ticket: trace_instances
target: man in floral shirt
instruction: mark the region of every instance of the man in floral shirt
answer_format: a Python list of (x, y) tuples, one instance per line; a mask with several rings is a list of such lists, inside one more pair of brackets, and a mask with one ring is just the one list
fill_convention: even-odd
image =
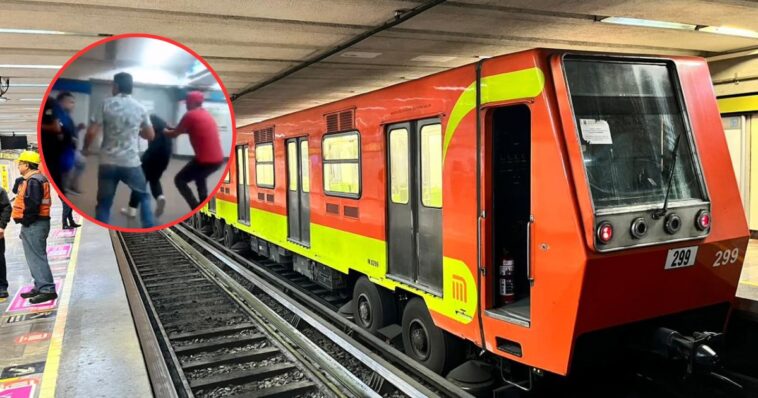
[(147, 229), (155, 224), (145, 176), (142, 170), (139, 152), (139, 136), (151, 142), (154, 137), (154, 132), (147, 109), (131, 96), (134, 81), (130, 74), (122, 72), (115, 75), (112, 88), (113, 97), (107, 98), (95, 111), (93, 121), (89, 127), (85, 139), (84, 149), (88, 148), (101, 129), (103, 138), (100, 154), (98, 177), (98, 187), (96, 211), (96, 219), (104, 223), (108, 223), (118, 183), (123, 182), (139, 196), (142, 227)]

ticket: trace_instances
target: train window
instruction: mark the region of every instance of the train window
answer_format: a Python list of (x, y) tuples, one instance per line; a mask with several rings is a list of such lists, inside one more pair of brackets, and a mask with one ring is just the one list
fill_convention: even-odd
[(256, 185), (265, 188), (274, 188), (274, 162), (273, 143), (257, 144), (255, 148), (256, 176)]
[(301, 167), (302, 187), (302, 191), (306, 193), (310, 191), (310, 165), (308, 153), (308, 141), (301, 141), (300, 144)]
[(409, 200), (409, 151), (408, 130), (405, 128), (391, 130), (389, 134), (390, 148), (390, 183), (391, 199), (393, 203), (407, 204)]
[(298, 183), (297, 180), (297, 145), (295, 141), (287, 142), (288, 175), (289, 183), (289, 191), (297, 191), (297, 187)]
[(420, 132), (421, 136), (420, 147), (421, 169), (421, 199), (424, 206), (442, 208), (442, 137), (440, 124), (430, 124), (422, 127)]
[(359, 135), (357, 131), (352, 132), (332, 134), (325, 136), (322, 143), (324, 186), (325, 193), (336, 196), (343, 196), (355, 198), (359, 196), (360, 192), (360, 150)]
[(606, 60), (567, 57), (564, 62), (566, 74), (588, 180), (596, 209), (638, 205), (662, 205), (671, 175), (670, 201), (704, 200), (696, 158), (686, 126), (686, 117), (679, 99), (680, 95), (673, 69), (665, 63)]
[(230, 173), (228, 170), (227, 173), (225, 175), (223, 182), (226, 183), (230, 183)]

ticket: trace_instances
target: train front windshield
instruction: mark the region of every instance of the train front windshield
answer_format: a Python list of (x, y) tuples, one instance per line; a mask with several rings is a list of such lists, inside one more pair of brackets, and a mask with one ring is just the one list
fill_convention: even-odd
[(639, 205), (662, 205), (671, 176), (669, 202), (704, 199), (691, 139), (685, 128), (685, 116), (676, 91), (678, 87), (673, 84), (674, 75), (666, 63), (648, 63), (598, 59), (567, 58), (563, 61), (587, 176), (596, 210)]

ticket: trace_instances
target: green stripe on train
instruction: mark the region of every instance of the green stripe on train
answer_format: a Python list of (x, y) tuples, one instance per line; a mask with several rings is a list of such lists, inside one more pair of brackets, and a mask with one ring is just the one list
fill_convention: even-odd
[[(286, 216), (251, 207), (249, 226), (237, 221), (237, 204), (216, 198), (216, 216), (225, 220), (234, 227), (347, 274), (350, 269), (366, 275), (374, 282), (391, 290), (402, 289), (423, 297), (429, 309), (462, 323), (467, 324), (473, 320), (477, 306), (477, 290), (474, 278), (466, 264), (459, 260), (447, 257), (443, 257), (443, 293), (442, 297), (420, 290), (409, 285), (386, 278), (387, 268), (387, 249), (385, 241), (364, 236), (317, 224), (311, 223), (311, 248), (291, 242), (287, 239), (287, 220)], [(203, 213), (212, 214), (205, 207)]]

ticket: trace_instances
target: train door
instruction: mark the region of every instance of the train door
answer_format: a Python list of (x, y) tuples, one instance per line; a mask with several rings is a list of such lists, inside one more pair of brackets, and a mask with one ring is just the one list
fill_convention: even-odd
[(388, 273), (390, 277), (415, 285), (425, 290), (438, 294), (442, 293), (442, 235), (441, 231), (442, 219), (442, 138), (441, 125), (438, 119), (423, 120), (390, 125), (387, 130), (388, 166)]
[(286, 144), (287, 151), (288, 187), (287, 193), (288, 235), (289, 239), (304, 245), (309, 245), (310, 241), (310, 200), (309, 196), (310, 188), (310, 165), (308, 153), (308, 144), (307, 137), (287, 139)]
[(237, 193), (237, 199), (238, 221), (248, 225), (250, 224), (250, 210), (249, 187), (249, 175), (248, 162), (249, 148), (247, 144), (236, 146), (236, 171)]
[[(531, 222), (531, 114), (528, 105), (521, 104), (493, 109), (490, 121), (491, 141), (492, 177), (492, 222), (493, 250), (491, 254), (494, 266), (493, 272), (488, 272), (492, 284), (489, 290), (495, 293), (488, 310), (487, 315), (525, 326), (530, 326), (530, 270)], [(501, 276), (499, 267), (505, 258), (514, 260), (514, 270), (511, 278)], [(515, 294), (505, 299), (500, 289), (511, 290)]]

